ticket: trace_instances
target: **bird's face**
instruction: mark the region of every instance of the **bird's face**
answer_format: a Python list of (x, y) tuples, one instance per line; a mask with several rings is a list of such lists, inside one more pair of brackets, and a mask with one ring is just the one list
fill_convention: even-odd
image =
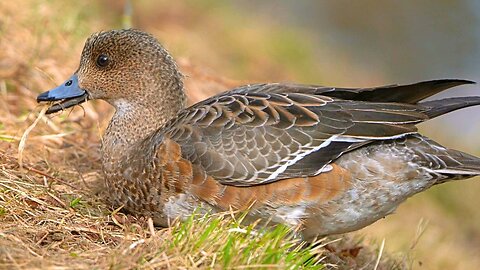
[(114, 105), (119, 100), (123, 100), (149, 98), (152, 93), (143, 93), (143, 89), (156, 89), (149, 86), (161, 83), (171, 72), (173, 60), (153, 36), (136, 30), (114, 30), (93, 34), (86, 42), (81, 57), (79, 67), (75, 73), (61, 85), (37, 96), (37, 102), (45, 102), (54, 101), (55, 103), (48, 109), (47, 113), (53, 113), (82, 103), (90, 99), (102, 99)]

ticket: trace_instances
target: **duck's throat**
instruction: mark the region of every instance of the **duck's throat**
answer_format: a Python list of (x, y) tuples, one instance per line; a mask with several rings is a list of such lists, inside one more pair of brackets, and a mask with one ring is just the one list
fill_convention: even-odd
[(102, 139), (102, 161), (105, 172), (118, 170), (117, 166), (121, 164), (123, 160), (135, 151), (143, 151), (140, 147), (142, 141), (148, 136), (155, 132), (160, 132), (161, 127), (169, 120), (174, 117), (183, 106), (183, 102), (179, 102), (178, 106), (161, 106), (164, 104), (158, 104), (146, 106), (142, 104), (135, 104), (120, 100), (115, 103), (116, 110)]

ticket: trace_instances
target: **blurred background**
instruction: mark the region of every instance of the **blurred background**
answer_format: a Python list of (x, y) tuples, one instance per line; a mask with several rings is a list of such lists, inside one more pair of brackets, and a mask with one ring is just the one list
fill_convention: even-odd
[[(155, 35), (173, 53), (185, 75), (192, 103), (233, 86), (246, 83), (290, 81), (331, 86), (362, 87), (390, 84), (400, 84), (438, 78), (460, 78), (480, 81), (480, 2), (472, 0), (384, 1), (365, 0), (359, 1), (338, 0), (334, 1), (240, 0), (216, 1), (208, 0), (160, 1), (132, 0), (132, 25)], [(19, 117), (17, 128), (35, 104), (35, 95), (62, 82), (76, 69), (84, 40), (93, 32), (121, 27), (125, 22), (125, 2), (115, 0), (93, 1), (42, 1), (27, 0), (19, 2), (0, 1), (0, 76), (2, 83), (3, 103)], [(387, 252), (402, 254), (414, 259), (414, 268), (427, 269), (478, 269), (480, 265), (480, 195), (480, 178), (468, 181), (450, 183), (438, 186), (409, 200), (400, 207), (396, 213), (355, 234), (378, 243), (385, 239)], [(421, 126), (421, 132), (446, 146), (480, 156), (480, 108), (476, 107), (452, 113)], [(85, 105), (87, 117), (91, 120), (93, 130), (104, 129), (106, 119), (98, 116), (111, 111), (103, 102)], [(441, 96), (480, 95), (480, 86), (474, 85), (451, 90)], [(21, 135), (21, 131), (8, 130), (7, 120), (3, 119), (0, 134)], [(29, 99), (14, 99), (4, 94), (14, 88)], [(89, 137), (97, 147), (99, 131), (95, 131), (94, 136)]]

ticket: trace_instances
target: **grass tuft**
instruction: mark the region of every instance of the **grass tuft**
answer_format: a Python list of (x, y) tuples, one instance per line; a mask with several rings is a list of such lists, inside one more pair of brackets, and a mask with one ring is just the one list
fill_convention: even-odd
[[(144, 266), (148, 265), (157, 267), (156, 263), (161, 258), (170, 258), (169, 264), (182, 265), (189, 269), (206, 268), (215, 266), (230, 269), (258, 268), (263, 269), (274, 267), (281, 269), (321, 269), (325, 266), (319, 262), (320, 257), (323, 251), (320, 246), (316, 247), (312, 244), (308, 245), (300, 241), (292, 230), (284, 226), (277, 226), (273, 229), (259, 226), (258, 224), (244, 225), (239, 221), (228, 214), (212, 215), (207, 214), (202, 216), (194, 215), (182, 222), (177, 222), (170, 228), (160, 232), (162, 241), (152, 253), (140, 256), (138, 262)], [(143, 244), (160, 239), (155, 238), (140, 242)]]

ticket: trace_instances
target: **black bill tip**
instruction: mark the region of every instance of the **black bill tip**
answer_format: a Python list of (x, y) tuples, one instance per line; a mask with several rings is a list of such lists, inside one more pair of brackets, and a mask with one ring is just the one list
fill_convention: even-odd
[(55, 98), (49, 95), (49, 91), (42, 93), (41, 94), (37, 96), (37, 102), (43, 102), (54, 101), (55, 99)]

